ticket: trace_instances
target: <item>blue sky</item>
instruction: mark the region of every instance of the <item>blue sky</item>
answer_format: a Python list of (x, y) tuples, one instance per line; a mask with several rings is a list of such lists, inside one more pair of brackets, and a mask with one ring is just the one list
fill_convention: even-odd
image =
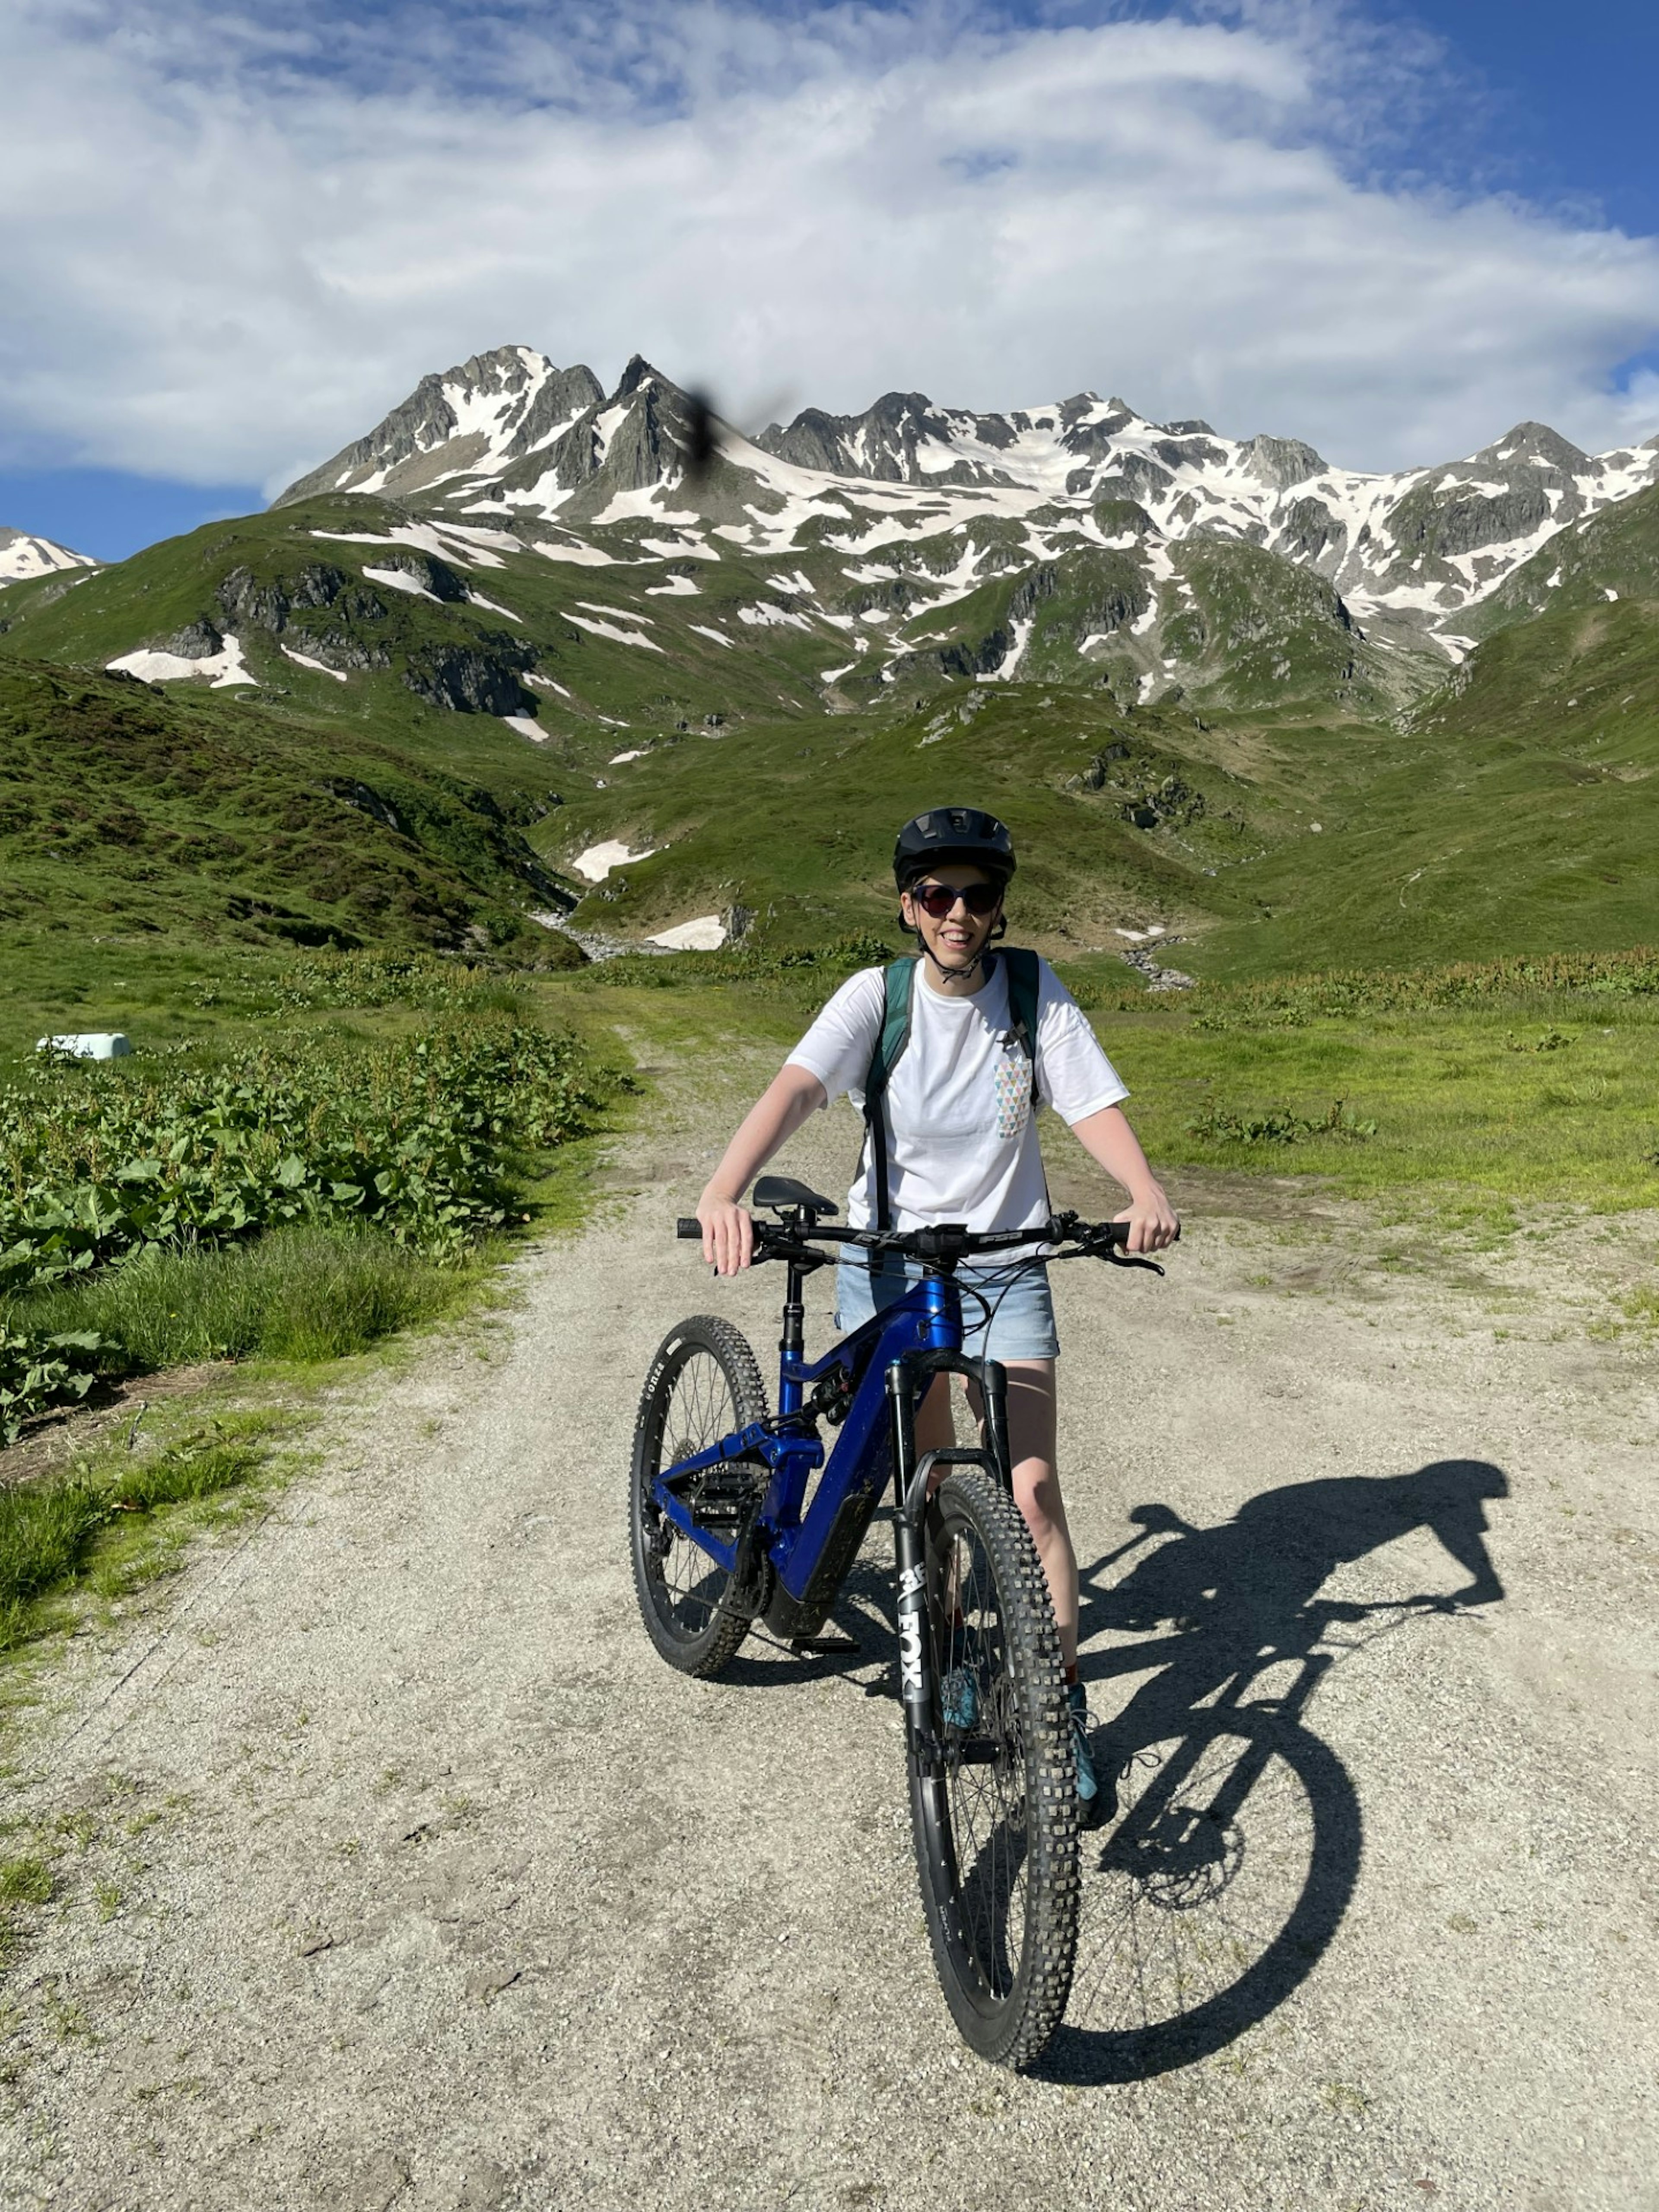
[(0, 282), (15, 307), (0, 334), (0, 519), (106, 558), (258, 501), (379, 418), (424, 372), (511, 339), (611, 376), (636, 346), (672, 374), (709, 383), (734, 417), (811, 404), (854, 408), (895, 384), (966, 405), (1017, 405), (1085, 386), (1120, 391), (1145, 411), (1305, 436), (1346, 465), (1382, 468), (1449, 458), (1534, 415), (1601, 448), (1659, 431), (1659, 182), (1650, 110), (1659, 76), (1659, 7), (1532, 0), (1269, 0), (1179, 7), (930, 0), (754, 5), (752, 0), (298, 0), (270, 21), (185, 0), (13, 0), (0, 27), (14, 144)]
[(1656, 100), (1659, 99), (1659, 8), (1644, 0), (1445, 0), (1410, 9), (1379, 0), (1370, 12), (1380, 20), (1415, 21), (1445, 40), (1449, 62), (1480, 102), (1488, 160), (1510, 188), (1534, 198), (1589, 198), (1613, 222), (1629, 232), (1659, 233), (1659, 154), (1656, 154)]

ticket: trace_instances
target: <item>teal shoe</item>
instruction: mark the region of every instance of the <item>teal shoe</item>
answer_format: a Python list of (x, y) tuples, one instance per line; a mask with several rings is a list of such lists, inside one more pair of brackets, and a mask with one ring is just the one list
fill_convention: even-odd
[(945, 1674), (940, 1684), (941, 1717), (945, 1727), (967, 1734), (975, 1727), (979, 1716), (979, 1698), (975, 1673), (967, 1666), (957, 1666)]
[(1076, 1766), (1079, 1808), (1085, 1826), (1092, 1826), (1103, 1808), (1091, 1740), (1086, 1692), (1080, 1681), (1067, 1686), (1066, 1698)]

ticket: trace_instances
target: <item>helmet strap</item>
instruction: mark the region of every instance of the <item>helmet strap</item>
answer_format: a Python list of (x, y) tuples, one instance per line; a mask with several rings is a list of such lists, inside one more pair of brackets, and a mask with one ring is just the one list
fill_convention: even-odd
[(919, 926), (904, 922), (902, 909), (898, 921), (902, 932), (913, 937), (921, 955), (929, 959), (942, 975), (959, 977), (971, 976), (985, 964), (992, 943), (1006, 933), (1006, 916), (1000, 915), (986, 944), (971, 962), (961, 967), (947, 967), (932, 949)]

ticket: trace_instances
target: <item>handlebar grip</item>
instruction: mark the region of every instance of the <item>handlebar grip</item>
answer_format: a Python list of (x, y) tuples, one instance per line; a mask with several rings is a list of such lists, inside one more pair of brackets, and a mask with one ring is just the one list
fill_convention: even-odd
[(703, 1233), (701, 1223), (695, 1218), (678, 1218), (676, 1227), (676, 1237), (684, 1240), (701, 1240)]

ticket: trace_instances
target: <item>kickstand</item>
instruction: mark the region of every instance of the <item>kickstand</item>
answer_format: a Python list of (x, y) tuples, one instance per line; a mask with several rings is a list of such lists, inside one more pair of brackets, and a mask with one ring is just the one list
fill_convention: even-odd
[(805, 1658), (836, 1657), (856, 1654), (861, 1649), (855, 1638), (839, 1632), (792, 1639), (790, 1648), (795, 1655)]

